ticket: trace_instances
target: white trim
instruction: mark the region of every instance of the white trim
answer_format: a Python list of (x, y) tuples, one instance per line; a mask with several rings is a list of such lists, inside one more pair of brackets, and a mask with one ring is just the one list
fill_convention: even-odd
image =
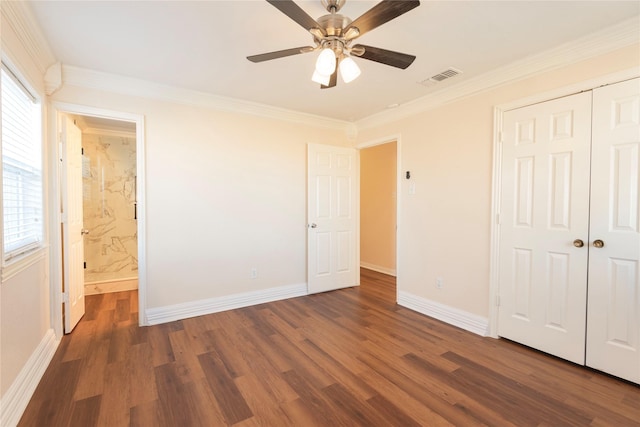
[(84, 287), (85, 295), (92, 295), (126, 291), (137, 290), (138, 288), (138, 281), (137, 277), (132, 277), (134, 278), (89, 282), (85, 282)]
[(109, 280), (109, 279), (105, 280), (89, 281), (85, 281), (84, 285), (98, 285), (102, 284), (113, 283), (129, 281), (138, 280), (137, 276), (132, 276), (132, 277), (113, 279)]
[(62, 85), (62, 65), (60, 62), (56, 62), (56, 63), (48, 67), (44, 76), (45, 94), (49, 96), (53, 95), (56, 91), (60, 89)]
[(146, 282), (146, 204), (145, 139), (144, 116), (131, 113), (109, 110), (88, 106), (54, 102), (51, 109), (51, 140), (54, 141), (50, 156), (52, 170), (49, 176), (52, 181), (50, 186), (52, 195), (50, 204), (51, 214), (51, 260), (50, 264), (51, 278), (51, 308), (53, 315), (53, 325), (59, 337), (62, 331), (58, 326), (62, 324), (61, 297), (62, 270), (60, 266), (62, 261), (61, 246), (60, 215), (58, 203), (60, 193), (58, 152), (59, 146), (58, 142), (59, 124), (57, 118), (60, 113), (66, 113), (78, 115), (91, 116), (115, 120), (134, 122), (136, 126), (136, 146), (137, 204), (138, 295), (139, 305), (139, 326), (147, 325), (146, 312), (147, 303)]
[(136, 133), (132, 131), (125, 131), (108, 129), (104, 129), (92, 127), (82, 128), (82, 134), (117, 137), (132, 138), (136, 138)]
[(585, 91), (589, 91), (601, 86), (607, 85), (636, 78), (640, 75), (640, 65), (628, 69), (583, 81), (551, 90), (508, 102), (497, 106), (497, 108), (503, 112), (546, 101), (566, 96)]
[(640, 41), (638, 30), (638, 18), (635, 17), (543, 52), (529, 56), (523, 59), (461, 82), (461, 83), (442, 89), (393, 109), (380, 112), (356, 121), (358, 131), (379, 126), (392, 122), (474, 95), (484, 92), (505, 84), (530, 77), (616, 50), (629, 46)]
[(492, 201), (490, 221), (491, 221), (490, 232), (490, 254), (489, 277), (490, 286), (489, 289), (489, 324), (488, 335), (498, 339), (497, 331), (498, 325), (498, 308), (497, 301), (499, 289), (491, 284), (498, 284), (499, 270), (499, 253), (500, 231), (499, 217), (501, 204), (501, 171), (502, 149), (502, 112), (498, 108), (494, 108), (494, 119), (493, 158), (492, 181)]
[(400, 134), (394, 134), (396, 135), (387, 136), (379, 138), (374, 140), (363, 142), (357, 145), (356, 148), (359, 150), (376, 146), (385, 144), (399, 141), (400, 137)]
[(165, 85), (137, 79), (67, 65), (63, 65), (63, 76), (64, 84), (74, 86), (94, 89), (151, 99), (167, 101), (186, 105), (210, 108), (230, 112), (246, 114), (313, 126), (344, 131), (349, 138), (354, 139), (356, 134), (355, 126), (350, 122), (285, 109), (223, 96)]
[(149, 325), (154, 325), (224, 311), (260, 304), (285, 299), (308, 295), (307, 288), (307, 283), (277, 287), (263, 290), (247, 292), (220, 297), (201, 300), (161, 307), (147, 309), (147, 320)]
[[(46, 40), (39, 25), (27, 5), (25, 1), (3, 1), (0, 10), (5, 17), (2, 21), (11, 27), (31, 61), (39, 68), (42, 75), (44, 75), (48, 67), (56, 61), (51, 49)], [(7, 51), (7, 45), (3, 44), (2, 49)]]
[(361, 261), (360, 262), (360, 267), (363, 268), (377, 272), (385, 274), (396, 277), (396, 270), (373, 264), (368, 263)]
[(640, 76), (640, 67), (633, 68), (595, 78), (549, 91), (499, 105), (494, 108), (494, 131), (493, 154), (492, 189), (492, 201), (490, 263), (489, 302), (489, 326), (488, 335), (497, 338), (498, 334), (498, 324), (499, 310), (497, 304), (500, 289), (499, 282), (499, 274), (500, 262), (499, 255), (500, 227), (497, 220), (500, 214), (501, 174), (501, 137), (503, 114), (507, 111), (584, 91), (592, 90), (599, 87), (635, 78)]
[(3, 396), (0, 403), (0, 425), (8, 427), (17, 425), (35, 390), (46, 370), (57, 349), (59, 342), (56, 338), (53, 329), (48, 329), (46, 333), (17, 376)]
[(407, 308), (465, 330), (483, 336), (488, 336), (488, 320), (484, 317), (480, 316), (433, 301), (402, 291), (398, 291), (398, 304)]
[(28, 253), (10, 260), (6, 262), (2, 268), (1, 279), (3, 283), (45, 258), (47, 254), (47, 246), (42, 246)]

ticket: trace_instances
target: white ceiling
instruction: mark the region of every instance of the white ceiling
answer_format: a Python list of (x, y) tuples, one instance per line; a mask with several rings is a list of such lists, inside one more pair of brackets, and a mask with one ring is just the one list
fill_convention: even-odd
[[(166, 84), (342, 120), (354, 121), (383, 110), (393, 104), (402, 104), (515, 61), (589, 34), (640, 14), (640, 1), (422, 1), (421, 6), (358, 38), (360, 43), (416, 55), (417, 59), (408, 69), (402, 70), (357, 58), (363, 74), (354, 82), (345, 85), (339, 78), (337, 88), (322, 90), (310, 80), (317, 53), (303, 54), (255, 64), (248, 61), (245, 56), (312, 44), (311, 37), (305, 30), (264, 0), (202, 1), (63, 1), (29, 1), (32, 10), (57, 59), (64, 64)], [(464, 73), (430, 88), (417, 83), (449, 67), (459, 68)], [(376, 1), (349, 0), (340, 12), (354, 19), (375, 5)], [(326, 13), (318, 0), (298, 0), (298, 4), (314, 19)]]

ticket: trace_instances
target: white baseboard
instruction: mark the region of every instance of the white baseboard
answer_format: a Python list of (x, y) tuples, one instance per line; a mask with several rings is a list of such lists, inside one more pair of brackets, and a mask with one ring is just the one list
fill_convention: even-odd
[(156, 308), (151, 308), (146, 310), (146, 317), (149, 325), (159, 324), (228, 310), (250, 306), (268, 302), (307, 295), (307, 284), (303, 283), (237, 294), (221, 297), (178, 304)]
[(90, 282), (86, 282), (84, 286), (85, 290), (85, 295), (91, 295), (126, 291), (138, 289), (138, 277), (133, 278), (102, 281)]
[(370, 270), (389, 275), (396, 277), (396, 271), (395, 269), (391, 269), (373, 264), (368, 263), (360, 261), (360, 267)]
[(470, 313), (433, 301), (402, 291), (398, 291), (398, 304), (405, 307), (468, 331), (483, 336), (488, 336), (489, 322), (487, 318)]
[(9, 388), (2, 397), (0, 404), (0, 425), (6, 427), (12, 427), (17, 425), (35, 390), (54, 355), (59, 343), (55, 336), (53, 329), (49, 329), (45, 334), (41, 341), (15, 379)]

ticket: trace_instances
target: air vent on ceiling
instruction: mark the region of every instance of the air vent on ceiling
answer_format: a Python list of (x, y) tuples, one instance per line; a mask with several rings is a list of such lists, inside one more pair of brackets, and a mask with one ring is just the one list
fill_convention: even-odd
[(419, 82), (422, 85), (427, 86), (431, 86), (442, 81), (453, 77), (463, 72), (459, 70), (451, 67), (429, 78)]

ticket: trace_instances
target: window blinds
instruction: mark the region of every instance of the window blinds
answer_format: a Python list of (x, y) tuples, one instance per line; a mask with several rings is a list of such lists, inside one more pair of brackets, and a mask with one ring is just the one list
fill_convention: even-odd
[(3, 66), (1, 72), (2, 124), (2, 177), (3, 197), (2, 201), (3, 221), (3, 247), (5, 260), (15, 257), (40, 246), (43, 238), (42, 154), (40, 109), (34, 99), (13, 74)]

